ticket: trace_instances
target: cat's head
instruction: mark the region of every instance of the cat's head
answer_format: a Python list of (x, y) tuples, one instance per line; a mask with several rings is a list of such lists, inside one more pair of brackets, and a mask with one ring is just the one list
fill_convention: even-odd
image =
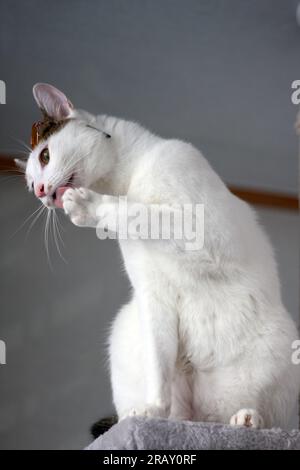
[(85, 111), (76, 110), (68, 98), (59, 90), (48, 84), (37, 83), (33, 88), (33, 95), (44, 116), (41, 125), (42, 132), (35, 146), (29, 156), (27, 162), (15, 161), (19, 166), (23, 167), (28, 187), (48, 208), (62, 207), (61, 197), (68, 187), (80, 186), (89, 187), (98, 180), (105, 177), (111, 170), (113, 165), (112, 146), (110, 136), (97, 126), (96, 118)]

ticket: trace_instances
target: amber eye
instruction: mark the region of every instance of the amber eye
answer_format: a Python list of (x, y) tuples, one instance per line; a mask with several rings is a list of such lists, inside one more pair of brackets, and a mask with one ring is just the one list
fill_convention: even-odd
[(42, 165), (47, 165), (49, 163), (50, 157), (49, 151), (47, 147), (46, 148), (42, 150), (39, 156), (39, 159)]

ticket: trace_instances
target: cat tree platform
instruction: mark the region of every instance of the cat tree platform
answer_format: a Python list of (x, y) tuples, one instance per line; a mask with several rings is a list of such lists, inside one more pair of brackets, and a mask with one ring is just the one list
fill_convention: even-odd
[(114, 425), (106, 432), (89, 445), (85, 450), (210, 450), (300, 450), (300, 434), (299, 430), (285, 431), (278, 429), (266, 429), (260, 430), (242, 427), (232, 427), (228, 425), (209, 423), (200, 423), (185, 421), (174, 421), (163, 419), (155, 419), (137, 417), (125, 419)]

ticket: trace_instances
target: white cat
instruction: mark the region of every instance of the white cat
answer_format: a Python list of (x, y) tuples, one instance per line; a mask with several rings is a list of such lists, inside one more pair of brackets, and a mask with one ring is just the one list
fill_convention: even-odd
[[(113, 398), (119, 419), (132, 415), (155, 416), (204, 421), (210, 421), (257, 427), (286, 426), (296, 402), (300, 380), (299, 368), (291, 363), (292, 343), (298, 336), (296, 327), (282, 304), (277, 270), (271, 245), (256, 219), (254, 211), (230, 192), (199, 151), (190, 144), (177, 140), (166, 140), (154, 135), (137, 124), (105, 115), (94, 116), (84, 111), (76, 110), (62, 92), (47, 84), (37, 84), (34, 88), (34, 96), (50, 127), (42, 132), (39, 142), (30, 155), (26, 167), (27, 184), (50, 210), (62, 206), (75, 225), (95, 227), (102, 222), (101, 207), (105, 207), (104, 215), (117, 216), (118, 196), (128, 196), (129, 204), (144, 203), (149, 209), (155, 204), (162, 212), (180, 203), (204, 203), (204, 245), (202, 249), (191, 251), (183, 250), (172, 240), (120, 240), (125, 266), (133, 288), (131, 301), (122, 307), (113, 323), (109, 349)], [(113, 226), (108, 230), (118, 230)]]

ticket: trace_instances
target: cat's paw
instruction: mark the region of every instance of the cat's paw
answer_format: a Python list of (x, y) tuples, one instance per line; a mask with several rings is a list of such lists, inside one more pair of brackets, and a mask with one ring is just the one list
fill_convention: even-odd
[(231, 417), (230, 421), (230, 425), (233, 426), (239, 426), (257, 428), (263, 428), (264, 424), (263, 419), (257, 411), (253, 409), (241, 409), (235, 414)]
[(70, 218), (73, 223), (78, 226), (95, 227), (97, 223), (96, 213), (98, 204), (97, 202), (98, 198), (98, 194), (88, 189), (84, 188), (71, 188), (66, 191), (62, 197), (64, 211)]
[(119, 419), (120, 421), (128, 417), (136, 417), (155, 418), (167, 418), (169, 413), (168, 414), (167, 410), (161, 407), (153, 406), (140, 406), (142, 407), (137, 407), (130, 409), (122, 414)]

